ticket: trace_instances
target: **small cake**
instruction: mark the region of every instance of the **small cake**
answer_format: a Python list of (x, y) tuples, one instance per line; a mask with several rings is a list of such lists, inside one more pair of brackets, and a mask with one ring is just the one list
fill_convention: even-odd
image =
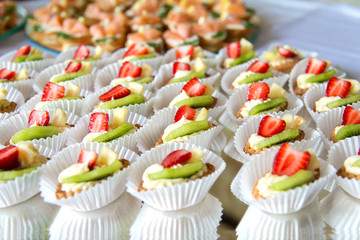
[(26, 68), (23, 68), (17, 73), (14, 71), (9, 70), (5, 68), (1, 69), (0, 70), (0, 83), (8, 83), (25, 80), (30, 79), (30, 77)]
[(351, 106), (347, 106), (344, 110), (342, 119), (343, 119), (341, 125), (336, 126), (333, 131), (330, 138), (335, 143), (346, 138), (360, 135), (360, 111)]
[(199, 19), (197, 24), (194, 25), (194, 31), (199, 35), (200, 45), (203, 48), (210, 51), (215, 52), (219, 51), (223, 46), (226, 35), (225, 23), (222, 21), (218, 19), (208, 19), (202, 18), (200, 19)]
[(50, 79), (49, 82), (55, 83), (60, 85), (64, 85), (66, 83), (64, 82), (75, 80), (75, 79), (85, 75), (90, 74), (92, 67), (92, 65), (91, 61), (85, 61), (81, 62), (77, 61), (70, 61), (65, 69), (61, 73), (53, 75)]
[(124, 57), (120, 60), (118, 61), (124, 62), (129, 61), (133, 61), (145, 59), (154, 58), (156, 57), (155, 50), (155, 49), (148, 45), (144, 43), (140, 43), (142, 44), (132, 44), (128, 49), (123, 56)]
[(131, 33), (130, 32), (127, 36), (126, 47), (129, 47), (134, 44), (145, 44), (154, 48), (156, 52), (161, 53), (162, 53), (163, 49), (163, 39), (161, 38), (162, 34), (163, 33), (159, 30), (154, 28), (140, 28), (137, 32)]
[(263, 56), (264, 56), (265, 59), (269, 61), (271, 66), (276, 70), (289, 74), (294, 66), (296, 65), (296, 63), (303, 59), (303, 57), (301, 53), (296, 49), (295, 48), (288, 45), (284, 45), (282, 46), (277, 46), (274, 51), (275, 52), (265, 52)]
[(141, 66), (135, 65), (130, 62), (124, 62), (119, 70), (118, 78), (112, 80), (110, 84), (111, 85), (116, 85), (121, 84), (126, 85), (130, 82), (135, 82), (141, 84), (146, 84), (151, 82), (154, 78), (154, 76), (152, 76), (153, 69), (150, 65), (146, 63), (142, 63)]
[(5, 98), (8, 93), (5, 88), (0, 88), (0, 113), (10, 113), (14, 111), (16, 109), (17, 105), (15, 102), (9, 101)]
[(196, 33), (197, 33), (191, 23), (182, 23), (175, 25), (172, 30), (166, 30), (163, 35), (163, 37), (165, 41), (167, 49), (175, 48), (178, 47), (186, 45), (195, 45), (195, 46), (199, 44), (199, 38)]
[(103, 55), (104, 50), (102, 47), (98, 46), (96, 47), (93, 55), (90, 54), (90, 50), (83, 44), (79, 44), (79, 45), (73, 57), (74, 58), (69, 61), (75, 62), (92, 61), (101, 59), (102, 53)]
[(12, 62), (16, 63), (29, 62), (34, 61), (38, 61), (43, 59), (42, 55), (42, 51), (36, 48), (31, 47), (30, 45), (26, 45), (19, 48), (15, 54), (12, 60)]
[(199, 46), (188, 45), (186, 46), (182, 46), (177, 48), (175, 52), (176, 60), (180, 62), (187, 62), (187, 63), (198, 58), (204, 58), (206, 57), (203, 52), (202, 48)]
[(360, 148), (359, 151), (357, 155), (354, 155), (347, 158), (344, 162), (343, 166), (337, 171), (337, 175), (342, 177), (343, 178), (353, 179), (360, 180)]
[(294, 189), (310, 183), (316, 180), (320, 177), (320, 164), (316, 156), (310, 151), (302, 151), (292, 147), (288, 143), (284, 143), (280, 148), (274, 159), (273, 168), (258, 180), (255, 185), (252, 192), (253, 197), (258, 200), (264, 198), (270, 197), (292, 189)]
[(223, 62), (222, 65), (223, 68), (228, 69), (230, 68), (246, 62), (250, 60), (255, 57), (255, 52), (253, 49), (253, 44), (244, 38), (240, 38), (242, 39), (239, 41), (233, 42), (227, 45), (226, 49), (227, 51), (227, 56)]
[(207, 67), (205, 63), (201, 58), (197, 58), (194, 63), (178, 62), (178, 61), (173, 63), (173, 76), (172, 78), (168, 80), (167, 84), (181, 82), (186, 82), (195, 77), (199, 79), (207, 77), (205, 72), (206, 68)]

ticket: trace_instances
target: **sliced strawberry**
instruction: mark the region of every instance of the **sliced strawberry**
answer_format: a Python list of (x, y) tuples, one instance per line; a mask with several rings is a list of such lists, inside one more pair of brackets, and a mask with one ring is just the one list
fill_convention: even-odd
[(129, 89), (121, 85), (117, 85), (111, 89), (107, 92), (99, 96), (99, 100), (103, 102), (107, 102), (108, 101), (117, 99), (122, 98), (127, 96), (132, 92)]
[(227, 45), (227, 54), (229, 58), (235, 59), (239, 57), (240, 57), (241, 49), (240, 41), (235, 41), (237, 42), (233, 42)]
[(92, 170), (95, 165), (96, 161), (98, 157), (98, 154), (96, 152), (85, 149), (82, 149), (81, 151), (78, 159), (78, 163), (87, 163), (90, 170)]
[(161, 164), (166, 168), (169, 168), (175, 165), (180, 164), (187, 161), (191, 158), (192, 153), (191, 152), (184, 149), (179, 149), (181, 150), (176, 150), (172, 152), (168, 155), (166, 157), (162, 162)]
[(141, 67), (134, 65), (131, 63), (127, 61), (128, 62), (124, 62), (119, 71), (118, 77), (120, 78), (131, 77), (135, 78), (140, 76), (142, 71)]
[(256, 73), (265, 73), (267, 72), (269, 68), (269, 64), (267, 62), (263, 62), (256, 60), (258, 61), (256, 61), (246, 70), (249, 71)]
[(70, 62), (67, 66), (65, 70), (66, 73), (70, 73), (77, 72), (80, 70), (82, 65), (81, 62)]
[(138, 44), (134, 43), (135, 44), (132, 44), (124, 55), (123, 58), (125, 58), (131, 56), (139, 56), (148, 54), (149, 50), (144, 46), (142, 44)]
[(360, 149), (359, 147), (358, 154), (359, 156), (360, 154)]
[(270, 116), (265, 116), (261, 121), (259, 125), (259, 127), (258, 134), (266, 138), (270, 137), (276, 134), (280, 133), (284, 130), (286, 126), (286, 122), (282, 119)]
[(175, 75), (178, 70), (190, 70), (191, 68), (190, 64), (182, 62), (174, 62), (173, 65), (173, 75)]
[(41, 101), (50, 101), (62, 98), (64, 95), (65, 91), (65, 87), (52, 82), (48, 82), (45, 86), (43, 90), (43, 92)]
[(340, 98), (344, 98), (349, 92), (351, 87), (351, 83), (348, 81), (342, 80), (335, 77), (333, 77), (329, 79), (326, 90), (326, 96), (329, 97), (335, 97), (339, 96)]
[(269, 94), (270, 90), (269, 86), (266, 83), (262, 82), (256, 82), (254, 83), (253, 83), (249, 86), (247, 96), (247, 101), (255, 100), (259, 99), (266, 100)]
[(27, 46), (23, 46), (18, 49), (15, 55), (12, 60), (13, 61), (18, 57), (20, 56), (27, 55), (30, 53), (31, 47), (30, 45), (25, 45)]
[(272, 173), (280, 176), (284, 175), (291, 176), (298, 172), (299, 170), (306, 169), (307, 166), (310, 161), (311, 156), (309, 152), (307, 151), (303, 151), (296, 149), (292, 147), (287, 143), (284, 143), (280, 148), (274, 159)]
[(185, 45), (187, 46), (182, 46), (177, 49), (176, 50), (176, 59), (181, 59), (185, 57), (190, 56), (190, 58), (194, 51), (194, 46), (192, 45)]
[(187, 119), (190, 120), (195, 120), (196, 110), (186, 105), (182, 105), (177, 111), (175, 115), (174, 122), (180, 121), (183, 116)]
[(199, 78), (194, 77), (185, 84), (182, 89), (191, 97), (200, 96), (204, 94), (206, 89), (206, 85), (201, 84), (201, 82), (197, 79)]
[(18, 150), (16, 146), (10, 146), (0, 150), (0, 170), (5, 171), (14, 169), (20, 166), (20, 162), (18, 156), (19, 155)]
[(40, 126), (47, 126), (49, 122), (50, 117), (48, 112), (44, 110), (43, 111), (33, 109), (35, 110), (32, 110), (29, 116), (28, 124), (28, 128), (29, 127), (35, 124), (35, 125)]
[(13, 71), (8, 70), (5, 68), (4, 68), (0, 70), (0, 79), (3, 79), (10, 80), (14, 77), (16, 73)]
[(310, 57), (306, 70), (306, 73), (314, 74), (317, 75), (323, 73), (325, 71), (327, 64), (327, 62), (313, 57)]
[(355, 108), (350, 106), (346, 106), (346, 107), (343, 114), (343, 120), (342, 125), (359, 124), (360, 124), (360, 111), (356, 109)]
[(288, 49), (286, 49), (280, 46), (277, 46), (277, 52), (278, 52), (280, 56), (287, 58), (293, 58), (297, 56), (297, 54)]
[(76, 60), (82, 60), (87, 59), (90, 53), (89, 49), (83, 44), (80, 44), (77, 49), (75, 53), (74, 58)]
[(89, 133), (104, 132), (105, 132), (109, 129), (108, 128), (109, 117), (107, 113), (95, 112), (97, 113), (92, 113), (90, 118), (89, 125), (88, 129)]

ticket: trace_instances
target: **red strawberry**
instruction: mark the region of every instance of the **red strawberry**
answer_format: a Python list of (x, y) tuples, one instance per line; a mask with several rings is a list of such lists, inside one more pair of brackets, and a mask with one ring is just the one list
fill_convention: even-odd
[(97, 113), (92, 113), (90, 118), (89, 125), (88, 129), (89, 133), (104, 132), (105, 132), (109, 129), (108, 128), (109, 117), (107, 113), (95, 112)]
[(190, 70), (191, 68), (190, 64), (181, 62), (174, 62), (173, 65), (173, 75), (175, 75), (178, 70)]
[(14, 77), (16, 73), (13, 71), (8, 70), (5, 68), (4, 68), (0, 70), (0, 79), (3, 79), (10, 80)]
[(190, 80), (183, 86), (183, 90), (185, 90), (185, 91), (190, 97), (199, 96), (203, 95), (206, 89), (206, 85), (200, 84), (202, 83), (198, 80), (199, 79), (195, 77)]
[(20, 166), (20, 162), (18, 158), (18, 150), (16, 146), (10, 146), (0, 150), (0, 170), (5, 171), (14, 169)]
[(15, 55), (12, 60), (13, 61), (18, 57), (20, 56), (27, 55), (30, 53), (31, 46), (29, 45), (25, 45), (27, 46), (23, 46), (18, 49)]
[(81, 62), (70, 62), (67, 66), (65, 70), (66, 73), (70, 73), (77, 72), (80, 70), (82, 65)]
[(280, 55), (283, 57), (288, 58), (293, 58), (297, 56), (297, 54), (288, 49), (286, 49), (280, 46), (277, 46), (277, 51), (279, 54)]
[(107, 92), (99, 96), (99, 100), (103, 102), (107, 102), (108, 101), (117, 99), (122, 98), (127, 96), (132, 92), (129, 89), (121, 85), (117, 85), (111, 89)]
[(343, 120), (342, 125), (359, 124), (360, 124), (360, 111), (356, 109), (355, 108), (350, 106), (346, 106), (346, 107), (343, 114)]
[(360, 154), (360, 149), (359, 147), (358, 154), (359, 156)]
[(196, 110), (186, 105), (182, 105), (177, 111), (175, 115), (174, 122), (180, 121), (182, 117), (185, 116), (185, 118), (189, 120), (195, 120)]
[(179, 47), (176, 51), (176, 59), (181, 59), (187, 56), (189, 56), (191, 57), (192, 53), (193, 55), (194, 50), (194, 46), (192, 45), (186, 45), (188, 46), (183, 46)]
[(29, 127), (35, 124), (35, 125), (40, 126), (47, 126), (49, 122), (50, 117), (48, 112), (44, 110), (44, 111), (33, 109), (35, 110), (32, 110), (29, 116), (28, 124), (28, 128)]
[(340, 98), (344, 98), (349, 92), (351, 87), (351, 83), (347, 81), (339, 79), (335, 77), (333, 77), (329, 79), (326, 90), (326, 96), (329, 97), (335, 97), (339, 96)]
[(90, 170), (92, 170), (95, 165), (98, 155), (96, 152), (85, 149), (82, 149), (81, 151), (78, 159), (78, 163), (87, 163)]
[(259, 125), (259, 127), (258, 134), (266, 138), (270, 137), (276, 134), (280, 133), (285, 130), (286, 122), (282, 119), (280, 119), (275, 117), (269, 116), (265, 116), (261, 121)]
[(90, 53), (89, 49), (83, 44), (80, 44), (77, 49), (75, 53), (74, 58), (76, 60), (82, 60), (87, 59)]
[(166, 157), (162, 162), (161, 164), (166, 168), (169, 168), (175, 165), (188, 161), (191, 157), (192, 153), (191, 152), (184, 149), (179, 149), (181, 150), (176, 150), (172, 152), (168, 155)]
[(123, 63), (119, 71), (118, 77), (120, 78), (124, 78), (129, 76), (135, 78), (140, 76), (142, 71), (141, 67), (134, 65), (128, 61)]
[(275, 157), (273, 164), (273, 168), (272, 173), (280, 176), (284, 175), (291, 176), (293, 175), (300, 170), (305, 169), (310, 161), (311, 156), (309, 152), (307, 151), (303, 151), (296, 149), (292, 147), (287, 143), (283, 143)]
[(323, 73), (325, 71), (327, 64), (327, 62), (313, 57), (310, 57), (306, 70), (306, 73), (309, 73), (317, 75)]
[(246, 70), (249, 71), (256, 73), (266, 73), (269, 68), (269, 64), (266, 62), (256, 61)]
[(247, 101), (255, 100), (260, 99), (266, 100), (270, 91), (270, 89), (268, 85), (266, 83), (262, 82), (256, 82), (254, 83), (253, 83), (249, 86), (247, 96)]
[(235, 59), (239, 57), (240, 57), (241, 51), (240, 41), (235, 41), (237, 42), (233, 42), (227, 45), (227, 54), (229, 58)]
[(129, 56), (137, 56), (144, 55), (148, 54), (148, 49), (144, 46), (141, 44), (137, 44), (135, 43), (133, 44), (129, 47), (127, 51), (124, 55), (123, 58), (125, 58)]
[(43, 90), (43, 92), (41, 101), (50, 101), (62, 98), (64, 95), (65, 91), (65, 87), (52, 82), (48, 82), (45, 86)]

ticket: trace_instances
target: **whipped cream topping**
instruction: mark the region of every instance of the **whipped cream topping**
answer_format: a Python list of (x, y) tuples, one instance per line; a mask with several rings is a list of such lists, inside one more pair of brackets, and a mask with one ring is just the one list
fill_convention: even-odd
[(134, 78), (130, 76), (128, 76), (124, 78), (116, 78), (111, 81), (110, 85), (118, 85), (123, 83), (135, 81), (135, 79), (136, 79), (138, 78)]
[(246, 71), (244, 72), (243, 72), (233, 81), (232, 86), (235, 88), (240, 88), (238, 87), (242, 86), (241, 81), (252, 75), (256, 74), (255, 73), (250, 71)]
[(227, 58), (225, 59), (223, 64), (224, 68), (230, 68), (232, 63), (232, 61), (233, 63), (235, 59), (229, 58)]
[(185, 99), (190, 98), (186, 92), (185, 90), (182, 90), (179, 95), (178, 95), (169, 103), (169, 107), (171, 107), (175, 105), (176, 103)]
[(326, 105), (329, 103), (342, 99), (339, 97), (323, 97), (321, 98), (317, 101), (315, 103), (315, 107), (317, 112), (328, 112), (326, 111), (330, 110)]
[[(256, 99), (258, 100), (253, 100), (245, 102), (245, 103), (241, 110), (241, 115), (244, 117), (249, 117), (249, 111), (254, 107), (259, 104), (267, 102), (273, 100), (271, 99), (264, 100), (260, 99)], [(266, 113), (270, 113), (279, 111), (280, 110), (280, 106), (270, 109), (267, 111), (262, 112), (262, 114)]]
[(345, 126), (343, 125), (339, 125), (341, 126), (336, 126), (334, 130), (334, 134), (336, 135), (339, 130), (343, 127)]
[(95, 184), (99, 182), (100, 181), (91, 181), (79, 183), (65, 183), (67, 184), (62, 183), (63, 179), (76, 175), (82, 174), (91, 171), (88, 167), (87, 163), (77, 163), (73, 164), (69, 167), (65, 169), (61, 172), (60, 173), (58, 177), (58, 181), (62, 184), (61, 188), (62, 190), (67, 192), (71, 191), (75, 192), (81, 190), (86, 190), (90, 187), (95, 185)]
[(360, 167), (358, 167), (352, 166), (352, 164), (359, 160), (360, 160), (360, 155), (349, 156), (344, 162), (344, 165), (346, 172), (351, 173), (356, 175), (360, 174)]
[[(132, 55), (127, 57), (126, 57), (118, 61), (122, 62), (131, 61), (139, 56), (135, 55)], [(148, 50), (148, 53), (145, 55), (150, 54), (152, 54), (156, 51), (151, 47), (146, 46)]]
[(191, 73), (193, 71), (185, 70), (178, 70), (175, 74), (172, 79), (176, 79), (179, 78), (184, 77)]
[(249, 139), (249, 141), (248, 139), (251, 148), (256, 150), (257, 148), (258, 150), (257, 145), (258, 143), (265, 139), (265, 137), (261, 136), (256, 133), (254, 134), (252, 134)]
[(314, 76), (316, 75), (314, 74), (312, 74), (308, 73), (310, 74), (303, 73), (305, 74), (301, 74), (297, 77), (296, 81), (297, 85), (298, 88), (302, 89), (306, 89), (317, 85), (317, 83), (307, 83), (306, 80), (311, 77)]
[(285, 175), (282, 176), (274, 175), (269, 171), (262, 177), (258, 180), (257, 189), (259, 190), (259, 194), (266, 198), (266, 197), (277, 194), (281, 193), (281, 191), (277, 191), (272, 189), (272, 185), (277, 182), (281, 181), (289, 177)]

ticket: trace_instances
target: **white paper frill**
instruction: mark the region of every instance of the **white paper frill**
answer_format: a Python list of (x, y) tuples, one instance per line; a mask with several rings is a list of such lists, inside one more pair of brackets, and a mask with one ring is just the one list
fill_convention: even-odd
[[(155, 69), (158, 69), (160, 66), (163, 60), (163, 56), (155, 52), (156, 56), (157, 57), (152, 58), (142, 59), (134, 61), (130, 61), (133, 63), (137, 62), (140, 63), (149, 63), (153, 62), (153, 63), (157, 64)], [(125, 53), (127, 52), (128, 48), (122, 48), (114, 52), (111, 56), (112, 62), (116, 62), (117, 61), (122, 62), (122, 59)]]
[[(204, 58), (202, 58), (206, 64), (210, 66), (211, 67), (215, 67), (216, 61), (216, 54), (212, 52), (202, 49), (203, 55), (204, 53)], [(176, 54), (176, 48), (172, 48), (165, 53), (164, 56), (162, 63), (163, 64), (171, 63), (172, 62), (177, 61)]]
[(9, 113), (0, 113), (0, 122), (18, 113), (23, 105), (24, 103), (24, 98), (21, 92), (17, 90), (17, 89), (10, 86), (4, 85), (6, 86), (0, 86), (0, 88), (4, 88), (7, 92), (7, 94), (5, 97), (6, 100), (10, 102), (14, 102), (16, 103), (16, 107), (15, 110)]

